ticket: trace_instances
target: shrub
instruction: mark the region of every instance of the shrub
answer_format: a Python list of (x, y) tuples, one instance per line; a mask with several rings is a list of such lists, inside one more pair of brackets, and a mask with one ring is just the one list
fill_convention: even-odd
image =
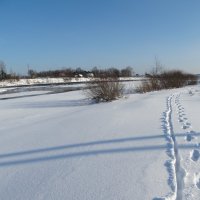
[(151, 74), (149, 75), (147, 80), (143, 81), (141, 85), (137, 88), (137, 92), (143, 93), (146, 92), (159, 90), (164, 89), (179, 88), (187, 85), (191, 85), (197, 84), (198, 79), (197, 78), (195, 75), (185, 73), (179, 70), (172, 70), (170, 71), (164, 71), (158, 74)]
[(98, 81), (92, 82), (87, 83), (88, 88), (85, 92), (87, 97), (88, 97), (95, 100), (97, 102), (104, 101), (108, 102), (109, 101), (115, 100), (123, 96), (124, 87), (122, 83), (117, 79), (99, 79)]
[[(140, 85), (136, 88), (136, 92), (140, 93), (144, 93), (149, 92), (155, 90), (157, 90), (155, 89), (153, 89), (155, 86), (153, 80), (152, 81), (150, 80), (143, 80), (141, 85)], [(156, 85), (156, 87), (156, 88), (158, 87)]]

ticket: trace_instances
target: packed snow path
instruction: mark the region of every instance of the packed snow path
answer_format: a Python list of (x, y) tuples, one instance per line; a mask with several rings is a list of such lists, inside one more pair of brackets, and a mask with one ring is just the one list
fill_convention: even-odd
[(184, 185), (184, 180), (185, 172), (183, 168), (181, 167), (181, 163), (178, 146), (173, 128), (172, 115), (173, 111), (172, 100), (174, 99), (174, 95), (172, 95), (167, 98), (167, 110), (164, 112), (163, 117), (163, 130), (166, 137), (167, 143), (168, 141), (167, 148), (168, 146), (167, 153), (170, 158), (170, 160), (166, 161), (165, 165), (166, 165), (169, 175), (169, 177), (168, 182), (172, 190), (172, 193), (167, 195), (167, 199), (178, 200), (182, 200), (182, 192)]
[(48, 94), (4, 100), (0, 101), (0, 199), (7, 200), (19, 200), (23, 199), (38, 200), (58, 200), (62, 199), (77, 200), (122, 200), (164, 200), (199, 200), (200, 192), (200, 157), (199, 153), (200, 131), (199, 121), (200, 105), (200, 89), (198, 86), (193, 88), (186, 88), (141, 94), (133, 94), (128, 97), (110, 103), (94, 104), (79, 91), (59, 94)]
[[(200, 143), (197, 142), (191, 143), (194, 138), (198, 139), (199, 133), (195, 132), (192, 128), (191, 124), (186, 116), (185, 110), (183, 106), (181, 105), (180, 100), (181, 95), (186, 96), (193, 96), (194, 94), (190, 88), (190, 90), (186, 90), (181, 93), (175, 93), (171, 95), (167, 98), (167, 109), (163, 115), (163, 130), (166, 137), (168, 149), (167, 150), (167, 154), (170, 159), (166, 163), (167, 170), (169, 174), (168, 182), (171, 188), (172, 192), (166, 195), (166, 197), (160, 198), (154, 198), (157, 199), (168, 199), (172, 200), (193, 199), (199, 199), (200, 192), (198, 190), (200, 189), (199, 184), (200, 186), (200, 173), (198, 172), (200, 169), (199, 163), (196, 167), (196, 163), (192, 163), (198, 161), (200, 157)], [(178, 133), (174, 132), (174, 123), (177, 119), (181, 128), (185, 133)], [(177, 138), (181, 135), (185, 135), (185, 145), (183, 145), (183, 141), (177, 141)], [(189, 151), (183, 151), (180, 149), (189, 149)], [(176, 118), (173, 121), (172, 117)], [(196, 168), (196, 172), (195, 173), (194, 168)], [(190, 143), (190, 145), (187, 144)]]
[[(199, 130), (199, 123), (197, 127), (198, 127), (198, 131), (195, 130), (195, 125), (193, 128), (191, 122), (187, 114), (186, 110), (190, 111), (193, 116), (190, 116), (194, 118), (195, 113), (191, 112), (191, 108), (187, 107), (187, 109), (182, 102), (186, 103), (187, 101), (191, 101), (194, 105), (190, 107), (194, 108), (196, 97), (200, 95), (199, 94), (198, 90), (194, 89), (189, 89), (184, 92), (180, 93), (176, 96), (175, 103), (175, 109), (177, 113), (176, 117), (176, 121), (178, 121), (179, 125), (179, 126), (185, 135), (184, 141), (180, 141), (180, 143), (184, 143), (186, 146), (191, 147), (186, 150), (181, 151), (182, 163), (182, 165), (186, 173), (185, 174), (184, 180), (183, 197), (182, 199), (198, 199), (200, 195), (200, 193), (198, 185), (200, 181), (199, 176), (200, 165), (199, 162), (200, 149), (199, 136), (200, 135)], [(196, 108), (197, 110), (196, 111), (198, 112), (198, 108)]]

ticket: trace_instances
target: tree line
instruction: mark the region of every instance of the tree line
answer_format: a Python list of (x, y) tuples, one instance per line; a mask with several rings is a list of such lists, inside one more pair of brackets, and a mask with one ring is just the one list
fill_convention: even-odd
[(28, 75), (30, 78), (47, 77), (53, 77), (51, 78), (58, 77), (67, 77), (71, 78), (76, 77), (88, 77), (107, 78), (111, 78), (128, 77), (132, 77), (134, 74), (133, 68), (132, 67), (128, 67), (121, 69), (114, 68), (102, 69), (95, 67), (88, 71), (84, 70), (80, 68), (76, 68), (76, 69), (69, 68), (57, 70), (38, 71), (31, 69), (28, 70)]
[(6, 66), (4, 62), (0, 60), (0, 80), (12, 79), (27, 78), (52, 78), (65, 77), (69, 78), (78, 77), (87, 77), (106, 78), (112, 78), (127, 77), (131, 77), (135, 74), (132, 67), (126, 67), (122, 69), (119, 69), (112, 67), (113, 68), (103, 69), (95, 67), (88, 71), (81, 68), (72, 69), (72, 68), (59, 69), (53, 70), (37, 71), (32, 69), (28, 69), (28, 71), (27, 76), (23, 76), (17, 75), (13, 72), (7, 73)]

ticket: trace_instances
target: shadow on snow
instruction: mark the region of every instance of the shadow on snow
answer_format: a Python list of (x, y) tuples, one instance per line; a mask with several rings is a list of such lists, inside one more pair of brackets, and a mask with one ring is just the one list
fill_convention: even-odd
[[(76, 148), (94, 146), (106, 144), (111, 144), (124, 143), (133, 141), (146, 140), (165, 138), (165, 136), (163, 135), (153, 135), (151, 136), (131, 137), (127, 138), (123, 138), (108, 140), (104, 140), (72, 144), (67, 145), (55, 146), (46, 148), (30, 149), (32, 150), (13, 152), (4, 154), (0, 154), (0, 159), (9, 158), (14, 158), (15, 160), (6, 161), (0, 161), (0, 167), (12, 166), (17, 165), (24, 164), (28, 164), (49, 161), (56, 160), (73, 158), (80, 157), (85, 157), (98, 155), (115, 154), (122, 154), (130, 152), (134, 152), (153, 151), (165, 149), (165, 150), (168, 149), (167, 143), (166, 145), (152, 145), (131, 147), (121, 148), (111, 148), (96, 150), (91, 150), (76, 152), (64, 153), (56, 155), (53, 155), (39, 156), (35, 158), (28, 158), (20, 159), (16, 160), (16, 159), (18, 156), (33, 155), (37, 155), (41, 153), (54, 152), (61, 150), (66, 150)], [(179, 145), (178, 148), (183, 149), (188, 149), (196, 147), (196, 145), (194, 144), (187, 144), (183, 145)], [(188, 134), (181, 134), (181, 133), (176, 135), (176, 137), (184, 137)], [(193, 133), (196, 135), (200, 135), (200, 133)]]

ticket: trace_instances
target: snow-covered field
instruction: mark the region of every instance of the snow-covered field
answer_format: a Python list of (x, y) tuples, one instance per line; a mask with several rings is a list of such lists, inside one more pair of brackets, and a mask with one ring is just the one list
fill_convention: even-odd
[(42, 199), (55, 200), (67, 199), (72, 200), (144, 200), (200, 200), (200, 126), (199, 122), (200, 108), (200, 86), (140, 94), (131, 94), (127, 97), (110, 103), (95, 104), (84, 96), (82, 91), (54, 94), (45, 94), (38, 96), (22, 96), (16, 99), (0, 100), (0, 199), (5, 200), (38, 200)]
[[(36, 78), (32, 79), (30, 78), (26, 78), (28, 79), (10, 80), (0, 81), (0, 87), (10, 87), (17, 86), (30, 85), (47, 84), (63, 84), (78, 83), (82, 82), (82, 83), (95, 80), (97, 79), (93, 78)], [(140, 81), (144, 79), (143, 77), (131, 77), (123, 78), (123, 77), (119, 79), (123, 81), (125, 80), (134, 81)]]
[(48, 84), (59, 83), (72, 82), (70, 81), (75, 82), (86, 81), (87, 79), (76, 78), (64, 81), (66, 80), (63, 78), (36, 78), (32, 79), (30, 78), (28, 79), (24, 79), (14, 80), (10, 81), (10, 80), (1, 81), (0, 84), (1, 87), (18, 86), (24, 85), (28, 85), (43, 84)]

